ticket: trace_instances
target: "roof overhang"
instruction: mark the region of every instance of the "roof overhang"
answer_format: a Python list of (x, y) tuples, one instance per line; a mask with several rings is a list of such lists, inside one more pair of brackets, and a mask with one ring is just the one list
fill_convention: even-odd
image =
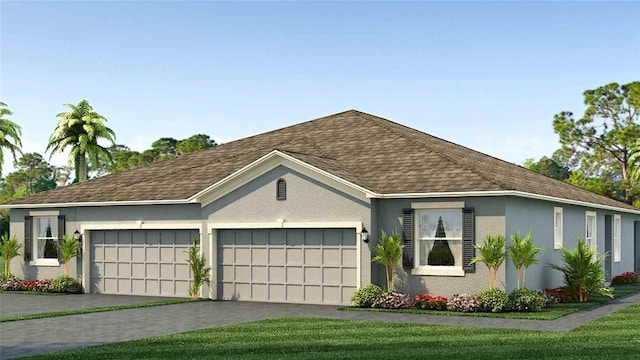
[(78, 207), (92, 207), (115, 206), (132, 206), (155, 205), (168, 205), (185, 204), (194, 203), (186, 199), (180, 200), (153, 200), (131, 201), (117, 201), (95, 202), (75, 202), (61, 203), (15, 204), (6, 204), (0, 205), (0, 208), (11, 209), (42, 208), (55, 208)]
[(636, 210), (582, 201), (573, 200), (562, 198), (525, 192), (512, 190), (500, 190), (496, 191), (479, 191), (457, 192), (442, 192), (420, 193), (405, 193), (375, 194), (372, 198), (389, 199), (427, 198), (446, 198), (469, 197), (486, 197), (511, 196), (541, 200), (586, 207), (640, 215), (640, 209)]

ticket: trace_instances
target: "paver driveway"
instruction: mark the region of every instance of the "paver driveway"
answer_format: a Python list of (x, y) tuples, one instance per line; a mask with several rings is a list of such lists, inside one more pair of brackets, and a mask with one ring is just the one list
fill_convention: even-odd
[[(521, 329), (566, 331), (634, 303), (640, 302), (640, 293), (629, 297), (614, 300), (607, 305), (567, 316), (557, 320), (547, 321), (453, 316), (424, 315), (352, 311), (340, 311), (334, 306), (281, 304), (226, 301), (206, 301), (68, 316), (0, 323), (0, 358), (5, 359), (38, 354), (59, 350), (83, 347), (188, 331), (271, 318), (290, 316), (300, 316), (360, 320), (371, 320), (449, 325), (493, 327)], [(9, 306), (3, 303), (19, 300), (11, 295), (1, 294), (2, 307)], [(30, 296), (43, 302), (56, 301), (47, 296)], [(124, 296), (120, 301), (135, 301), (135, 297)]]

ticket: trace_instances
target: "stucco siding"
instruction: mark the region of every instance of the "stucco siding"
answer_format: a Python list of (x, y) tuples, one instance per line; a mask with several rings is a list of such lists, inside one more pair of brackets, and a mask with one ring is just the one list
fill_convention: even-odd
[[(475, 217), (475, 237), (476, 243), (481, 243), (488, 234), (504, 233), (505, 229), (504, 206), (504, 200), (500, 198), (477, 198), (472, 197), (461, 199), (457, 198), (429, 199), (390, 199), (380, 200), (377, 208), (378, 228), (373, 232), (369, 246), (373, 248), (379, 239), (380, 232), (383, 228), (388, 234), (394, 231), (402, 232), (402, 222), (401, 217), (403, 209), (410, 208), (413, 202), (437, 202), (464, 201), (466, 207), (474, 207)], [(488, 272), (486, 266), (477, 263), (475, 273), (467, 273), (463, 276), (436, 276), (412, 275), (410, 267), (399, 267), (395, 279), (397, 290), (413, 295), (425, 293), (450, 297), (455, 294), (468, 293), (475, 294), (488, 287)], [(372, 264), (377, 275), (378, 285), (386, 287), (383, 267), (377, 264)], [(503, 266), (498, 273), (498, 287), (505, 288), (505, 272)]]

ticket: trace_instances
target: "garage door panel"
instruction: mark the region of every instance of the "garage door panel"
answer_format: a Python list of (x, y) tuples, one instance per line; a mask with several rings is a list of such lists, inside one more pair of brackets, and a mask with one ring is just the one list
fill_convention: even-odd
[[(218, 230), (218, 271), (219, 275), (218, 290), (220, 299), (284, 302), (326, 304), (347, 304), (356, 286), (356, 264), (355, 229), (283, 229), (253, 230), (244, 229), (240, 230)], [(353, 245), (345, 247), (345, 242)]]
[(184, 251), (188, 249), (189, 243), (200, 233), (196, 230), (106, 230), (104, 231), (92, 231), (90, 235), (91, 283), (92, 292), (98, 292), (112, 294), (131, 294), (157, 296), (188, 296), (189, 281), (191, 274)]

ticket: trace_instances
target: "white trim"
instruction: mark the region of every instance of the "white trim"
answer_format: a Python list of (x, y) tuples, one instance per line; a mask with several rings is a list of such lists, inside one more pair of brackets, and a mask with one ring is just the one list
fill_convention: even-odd
[[(355, 229), (356, 235), (356, 288), (362, 287), (362, 266), (361, 262), (362, 244), (363, 243), (361, 233), (364, 226), (363, 222), (287, 222), (282, 219), (278, 219), (273, 222), (247, 223), (222, 223), (208, 222), (207, 227), (213, 235), (212, 238), (216, 238), (216, 241), (211, 241), (211, 246), (217, 248), (217, 230), (238, 229), (272, 229), (276, 228), (293, 229), (317, 229), (338, 228)], [(212, 285), (216, 290), (211, 293), (212, 299), (218, 299), (217, 288), (218, 278), (218, 274), (216, 270), (211, 279)], [(212, 267), (217, 269), (218, 263), (217, 255), (212, 255)]]
[(411, 202), (411, 208), (420, 210), (423, 209), (436, 209), (440, 210), (453, 209), (461, 209), (465, 207), (465, 201), (460, 201), (458, 202)]
[(589, 244), (588, 240), (587, 242), (588, 226), (588, 218), (591, 217), (593, 218), (593, 224), (591, 246), (594, 250), (597, 250), (597, 213), (593, 211), (585, 211), (585, 240), (588, 246)]
[(344, 179), (277, 150), (274, 150), (269, 153), (194, 195), (188, 199), (191, 202), (198, 202), (203, 207), (211, 203), (252, 180), (279, 166), (285, 166), (322, 182), (355, 197), (366, 200), (375, 194), (371, 191)]
[(451, 266), (422, 266), (420, 267), (411, 269), (411, 275), (434, 276), (456, 276), (461, 277), (465, 276), (465, 272), (463, 268), (459, 267)]
[(619, 214), (615, 214), (614, 217), (613, 225), (612, 229), (613, 233), (613, 262), (621, 262), (621, 234), (622, 226), (621, 217)]
[(640, 214), (640, 210), (636, 210), (582, 201), (572, 200), (551, 196), (530, 193), (512, 190), (498, 190), (496, 191), (479, 191), (457, 192), (443, 192), (421, 193), (396, 193), (382, 194), (366, 195), (371, 198), (390, 199), (425, 198), (441, 198), (464, 197), (481, 197), (504, 196), (512, 196), (542, 200), (593, 208), (635, 214)]
[(29, 265), (31, 266), (52, 267), (59, 267), (61, 264), (56, 257), (55, 259), (52, 258), (40, 258), (38, 259), (29, 261)]
[(164, 205), (185, 204), (196, 203), (195, 201), (191, 201), (188, 199), (181, 199), (177, 200), (152, 200), (130, 201), (114, 201), (92, 202), (80, 202), (58, 203), (25, 204), (6, 204), (0, 205), (0, 209), (4, 208), (11, 209), (38, 208), (57, 208), (80, 207), (92, 207), (115, 206), (129, 206), (152, 205)]
[[(559, 249), (563, 247), (563, 227), (564, 223), (563, 208), (561, 207), (554, 207), (553, 223), (554, 229), (554, 249)], [(560, 224), (557, 223), (558, 218), (557, 217), (558, 213), (560, 216)]]
[(36, 217), (48, 217), (59, 216), (60, 212), (58, 211), (30, 211), (29, 214), (29, 216)]

